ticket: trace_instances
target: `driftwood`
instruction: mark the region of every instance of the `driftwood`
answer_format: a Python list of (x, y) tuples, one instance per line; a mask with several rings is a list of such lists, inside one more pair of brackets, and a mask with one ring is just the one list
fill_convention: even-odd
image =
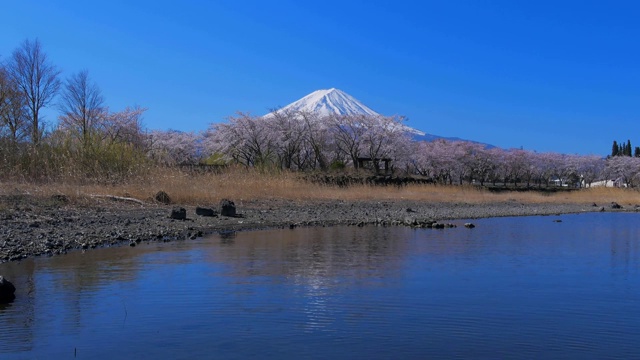
[(111, 195), (90, 195), (91, 197), (112, 199), (110, 200), (116, 201), (131, 202), (136, 203), (142, 205), (144, 204), (143, 201), (133, 198), (127, 197), (123, 197)]

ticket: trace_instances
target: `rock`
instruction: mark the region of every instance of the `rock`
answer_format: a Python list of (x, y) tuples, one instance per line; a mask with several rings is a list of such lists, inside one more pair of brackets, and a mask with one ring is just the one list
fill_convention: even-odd
[(236, 215), (236, 209), (235, 205), (233, 201), (227, 199), (223, 199), (220, 203), (220, 213), (222, 216), (235, 217)]
[(434, 220), (424, 220), (421, 225), (421, 227), (428, 228), (433, 228), (434, 224), (435, 224), (438, 222)]
[(599, 211), (602, 212), (604, 212), (605, 211), (605, 207), (601, 207)]
[(622, 209), (623, 207), (616, 202), (612, 202), (611, 204), (611, 208), (614, 209)]
[(466, 223), (465, 222), (464, 227), (469, 228), (475, 228), (476, 226), (472, 223)]
[(56, 195), (52, 195), (51, 198), (53, 200), (61, 203), (66, 204), (70, 201), (69, 200), (67, 196), (62, 194), (58, 194)]
[(558, 223), (562, 222), (563, 221), (559, 219), (555, 219), (555, 220), (552, 221)]
[(0, 303), (7, 303), (13, 301), (15, 298), (15, 286), (10, 282), (0, 275)]
[(411, 208), (407, 208), (406, 211), (406, 212), (410, 213), (417, 212)]
[(595, 201), (592, 205), (592, 207), (597, 207), (597, 203), (596, 205)]
[(136, 246), (136, 242), (135, 241), (131, 241), (129, 244), (130, 247), (135, 247)]
[(443, 223), (434, 223), (433, 225), (432, 223), (432, 228), (439, 229), (443, 229), (445, 228), (445, 224)]
[(200, 207), (196, 207), (196, 215), (207, 217), (213, 217), (217, 215), (215, 210), (211, 208)]
[(170, 217), (172, 219), (181, 220), (185, 220), (186, 218), (186, 209), (181, 207), (177, 207), (172, 209)]
[(171, 200), (169, 196), (166, 192), (162, 191), (158, 191), (160, 192), (157, 192), (154, 198), (157, 201), (163, 204), (170, 204), (171, 202)]

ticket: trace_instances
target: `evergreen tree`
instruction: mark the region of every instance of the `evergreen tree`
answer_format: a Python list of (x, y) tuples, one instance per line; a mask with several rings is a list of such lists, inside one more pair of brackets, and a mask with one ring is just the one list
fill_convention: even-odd
[(617, 143), (618, 142), (614, 140), (613, 143), (611, 156), (614, 157), (618, 155), (619, 151), (619, 147)]
[(631, 157), (632, 155), (632, 148), (630, 140), (628, 140), (627, 143), (626, 148), (625, 155)]
[(640, 157), (640, 147), (636, 146), (634, 152), (634, 156), (636, 157)]

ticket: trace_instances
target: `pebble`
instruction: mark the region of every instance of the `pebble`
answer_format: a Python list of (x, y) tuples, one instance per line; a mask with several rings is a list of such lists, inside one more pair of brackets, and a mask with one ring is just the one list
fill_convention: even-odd
[[(371, 201), (356, 202), (342, 201), (327, 201), (305, 205), (297, 202), (262, 200), (252, 202), (257, 208), (237, 208), (244, 216), (241, 221), (226, 221), (226, 217), (195, 216), (187, 221), (173, 221), (167, 217), (173, 207), (152, 205), (148, 207), (128, 206), (117, 203), (92, 207), (83, 206), (76, 208), (68, 204), (63, 208), (37, 206), (37, 201), (26, 198), (18, 210), (13, 206), (4, 207), (0, 212), (0, 218), (5, 219), (0, 228), (0, 262), (45, 254), (61, 254), (74, 250), (78, 251), (119, 244), (132, 246), (143, 241), (165, 241), (191, 239), (203, 236), (207, 233), (276, 227), (352, 225), (361, 227), (370, 225), (385, 226), (407, 226), (423, 228), (455, 228), (455, 223), (445, 222), (451, 219), (478, 218), (493, 216), (514, 216), (543, 214), (574, 213), (588, 211), (599, 211), (598, 207), (587, 205), (564, 205), (500, 203), (492, 204), (433, 204), (403, 200), (379, 202)], [(188, 213), (195, 214), (195, 207), (185, 207)], [(0, 210), (3, 200), (0, 196)]]

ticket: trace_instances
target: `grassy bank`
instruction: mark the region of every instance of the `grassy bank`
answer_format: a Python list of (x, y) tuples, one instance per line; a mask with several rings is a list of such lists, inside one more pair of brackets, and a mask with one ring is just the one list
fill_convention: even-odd
[(254, 169), (236, 168), (217, 174), (211, 173), (197, 174), (165, 169), (158, 169), (143, 177), (131, 179), (125, 183), (110, 185), (88, 184), (77, 179), (71, 178), (51, 183), (37, 183), (14, 181), (4, 181), (0, 183), (0, 195), (27, 194), (38, 196), (47, 196), (63, 194), (72, 199), (79, 200), (95, 195), (110, 195), (131, 197), (143, 200), (150, 200), (157, 191), (162, 190), (167, 192), (174, 203), (194, 205), (203, 204), (215, 204), (223, 198), (238, 200), (253, 200), (280, 199), (298, 201), (344, 200), (349, 201), (384, 201), (401, 199), (430, 202), (453, 203), (515, 202), (528, 203), (553, 203), (592, 204), (605, 205), (615, 201), (623, 205), (631, 205), (640, 204), (640, 192), (629, 189), (605, 188), (584, 189), (579, 191), (551, 193), (543, 193), (534, 191), (497, 193), (471, 186), (409, 185), (401, 187), (387, 186), (356, 185), (345, 188), (311, 183), (303, 180), (297, 174), (285, 172), (269, 173), (261, 172)]

